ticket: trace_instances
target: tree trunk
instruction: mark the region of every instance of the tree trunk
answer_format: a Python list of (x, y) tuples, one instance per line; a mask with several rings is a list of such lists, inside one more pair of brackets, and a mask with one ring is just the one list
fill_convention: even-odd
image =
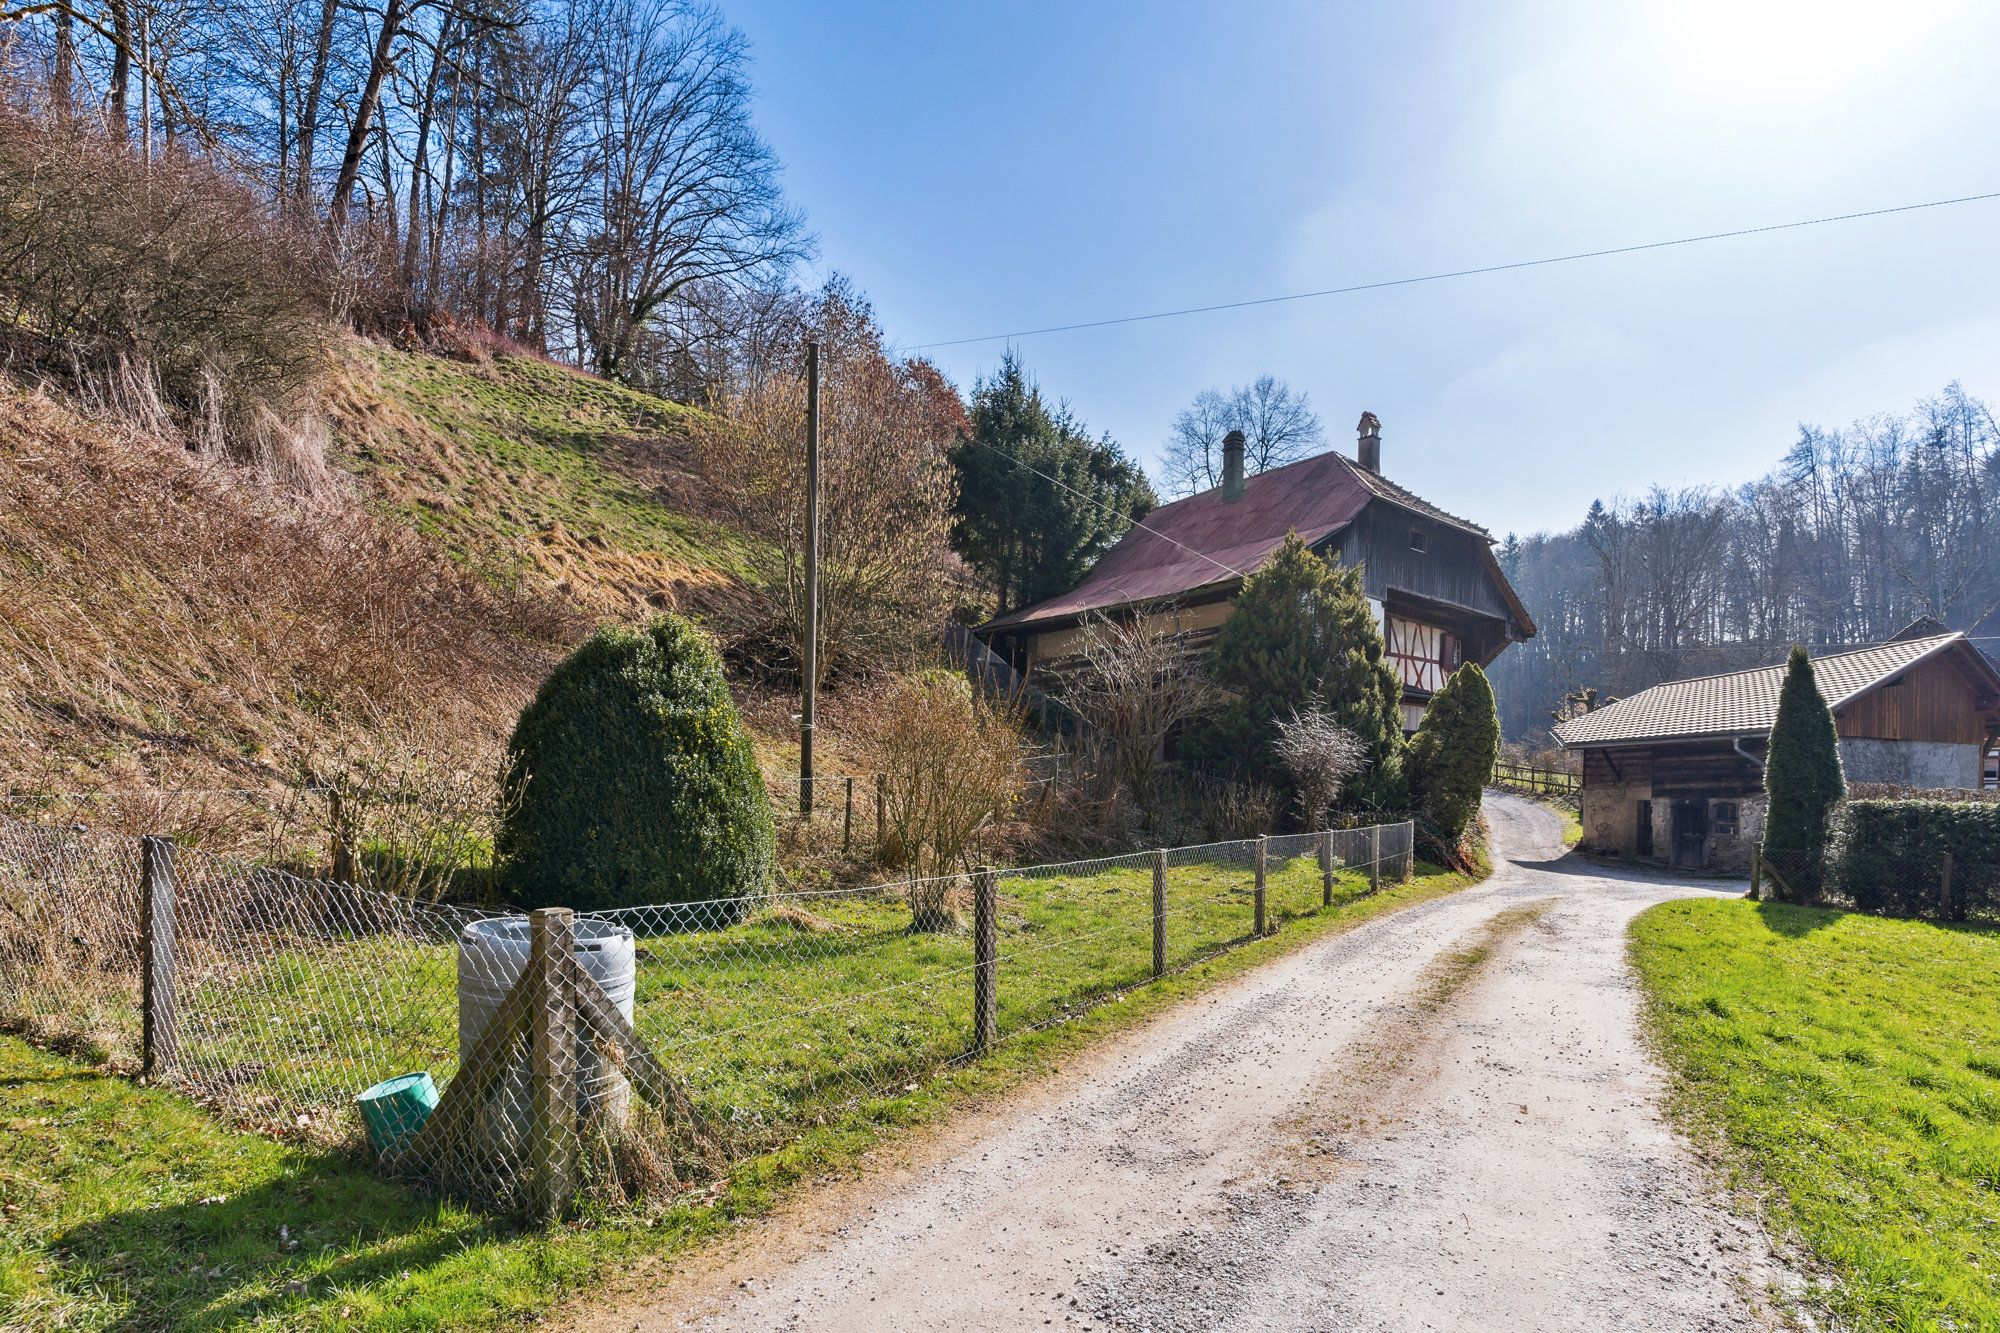
[(363, 89), (353, 117), (339, 172), (330, 202), (330, 222), (336, 231), (344, 225), (351, 196), (358, 180), (369, 134), (375, 128), (382, 87), (393, 59), (394, 46), (406, 14), (403, 0), (387, 0)]
[(314, 53), (299, 124), (293, 193), (298, 212), (302, 215), (311, 201), (315, 137), (320, 105), (329, 64), (332, 38), (337, 16), (337, 0), (323, 0)]

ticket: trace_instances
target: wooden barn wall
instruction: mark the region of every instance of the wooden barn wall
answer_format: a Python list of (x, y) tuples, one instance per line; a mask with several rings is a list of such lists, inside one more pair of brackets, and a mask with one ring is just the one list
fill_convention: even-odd
[(1839, 734), (1844, 737), (1913, 740), (1978, 745), (1986, 736), (1986, 722), (1978, 706), (1978, 692), (1962, 671), (1949, 657), (1939, 656), (1905, 672), (1899, 684), (1881, 686), (1842, 708), (1837, 720)]
[[(1363, 564), (1366, 595), (1381, 601), (1387, 589), (1396, 588), (1476, 610), (1506, 620), (1509, 611), (1488, 577), (1475, 536), (1380, 502), (1373, 502), (1332, 543), (1344, 564)], [(1420, 553), (1410, 548), (1411, 531), (1425, 532), (1429, 550)]]
[(1762, 792), (1762, 771), (1734, 751), (1727, 742), (1704, 742), (1692, 744), (1585, 750), (1584, 755), (1585, 788), (1645, 785), (1653, 798), (1726, 798), (1753, 795)]

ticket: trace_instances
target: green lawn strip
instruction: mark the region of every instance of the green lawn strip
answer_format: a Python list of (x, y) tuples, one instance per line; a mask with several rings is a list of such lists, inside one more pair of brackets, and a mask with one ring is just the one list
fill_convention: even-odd
[(1771, 1217), (1823, 1260), (1832, 1276), (1821, 1295), (1834, 1313), (1858, 1328), (1960, 1329), (2000, 1327), (2000, 932), (1736, 900), (1686, 900), (1655, 907), (1637, 918), (1632, 931), (1634, 961), (1646, 986), (1651, 1026), (1677, 1078), (1677, 1107), (1701, 1126), (1720, 1131), (1751, 1178), (1768, 1193)]
[[(1191, 924), (1208, 918), (1217, 952), (1149, 981), (1149, 965), (1121, 966), (1120, 978), (1143, 983), (1058, 1025), (1019, 1027), (1062, 1011), (1030, 986), (1025, 966), (1001, 973), (1003, 1011), (1015, 1034), (983, 1059), (911, 1076), (882, 1096), (854, 1098), (855, 1086), (774, 1095), (795, 1121), (773, 1129), (771, 1150), (737, 1165), (710, 1197), (607, 1212), (542, 1235), (418, 1198), (341, 1155), (311, 1152), (228, 1130), (183, 1098), (103, 1074), (5, 1037), (0, 1042), (0, 1200), (0, 1325), (86, 1329), (111, 1327), (476, 1328), (518, 1323), (574, 1293), (604, 1267), (643, 1256), (672, 1256), (770, 1207), (787, 1187), (853, 1161), (899, 1127), (931, 1121), (972, 1099), (992, 1095), (1192, 993), (1332, 932), (1465, 886), (1464, 876), (1430, 872), (1371, 896), (1344, 879), (1335, 909), (1318, 911), (1318, 871), (1300, 862), (1271, 875), (1274, 934), (1238, 944), (1248, 895), (1205, 910), (1189, 875), (1184, 934), (1190, 954), (1202, 945)], [(1100, 940), (1034, 954), (1037, 970), (1076, 976), (1110, 956)], [(959, 1008), (956, 1031), (920, 1029), (917, 1050), (961, 1049), (968, 1009)], [(1043, 892), (1037, 911), (1081, 914), (1092, 894)], [(1120, 886), (1095, 898), (1119, 904), (1151, 877), (1119, 870)], [(755, 1069), (740, 1076), (759, 1095), (785, 1082)], [(760, 1012), (752, 988), (731, 983), (741, 1015)], [(836, 1069), (847, 1059), (839, 1048), (818, 1046), (821, 1068)], [(1112, 934), (1120, 960), (1140, 936)], [(1220, 867), (1224, 893), (1234, 893), (1238, 869)], [(282, 1248), (280, 1226), (300, 1243), (297, 1252)], [(962, 946), (963, 936), (933, 941), (938, 950)], [(912, 1022), (910, 1008), (885, 1026)]]
[[(634, 1026), (686, 1083), (697, 1107), (744, 1153), (767, 1149), (801, 1124), (822, 1122), (850, 1100), (961, 1054), (971, 1028), (972, 950), (968, 933), (910, 934), (908, 906), (893, 891), (800, 899), (727, 928), (642, 937), (636, 983)], [(308, 1113), (338, 1129), (357, 1091), (394, 1074), (427, 1069), (442, 1086), (456, 1068), (456, 948), (379, 934), (329, 942), (258, 938), (190, 973), (182, 1004), (182, 1060), (236, 1112), (261, 1122), (267, 1109)], [(1114, 866), (1083, 874), (1057, 872), (1003, 876), (999, 884), (999, 1019), (1003, 1035), (1062, 1016), (1084, 1002), (1151, 977), (1151, 868)], [(1246, 862), (1175, 865), (1167, 876), (1167, 963), (1175, 968), (1248, 937), (1254, 920), (1252, 871)], [(1276, 921), (1320, 912), (1322, 878), (1311, 856), (1273, 863), (1267, 877), (1267, 914)], [(1365, 875), (1345, 869), (1336, 877), (1337, 904), (1367, 892)]]

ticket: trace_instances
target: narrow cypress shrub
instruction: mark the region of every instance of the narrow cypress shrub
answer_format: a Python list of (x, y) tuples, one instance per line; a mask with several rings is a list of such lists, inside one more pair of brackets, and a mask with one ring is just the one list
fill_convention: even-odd
[[(508, 894), (530, 905), (599, 909), (650, 903), (695, 903), (738, 899), (762, 889), (771, 864), (774, 838), (771, 808), (754, 753), (723, 678), (720, 659), (706, 638), (684, 619), (667, 614), (640, 628), (612, 627), (595, 634), (549, 676), (517, 724), (509, 749), (506, 783), (510, 809), (497, 835), (496, 856)], [(740, 905), (691, 911), (678, 924), (719, 925), (740, 915)]]
[(1461, 665), (1432, 699), (1419, 728), (1406, 747), (1404, 769), (1416, 809), (1447, 852), (1455, 849), (1476, 812), (1498, 756), (1501, 737), (1494, 694), (1482, 668), (1472, 661)]
[(1817, 685), (1812, 665), (1805, 648), (1796, 645), (1791, 652), (1770, 739), (1765, 777), (1767, 816), (1763, 848), (1765, 857), (1801, 899), (1816, 897), (1823, 883), (1829, 817), (1846, 793), (1834, 720)]

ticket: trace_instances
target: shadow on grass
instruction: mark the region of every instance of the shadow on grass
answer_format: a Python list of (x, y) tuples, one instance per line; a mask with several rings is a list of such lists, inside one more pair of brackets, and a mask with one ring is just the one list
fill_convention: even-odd
[(1761, 901), (1755, 904), (1755, 911), (1767, 929), (1775, 934), (1790, 938), (1803, 938), (1835, 924), (1846, 913), (1836, 908)]
[(117, 1212), (68, 1230), (50, 1249), (79, 1279), (121, 1292), (130, 1305), (112, 1329), (227, 1329), (261, 1317), (281, 1318), (330, 1303), (336, 1316), (340, 1296), (419, 1272), (474, 1243), (508, 1234), (506, 1224), (442, 1206), (337, 1154), (298, 1154), (286, 1173), (212, 1202), (192, 1201)]

